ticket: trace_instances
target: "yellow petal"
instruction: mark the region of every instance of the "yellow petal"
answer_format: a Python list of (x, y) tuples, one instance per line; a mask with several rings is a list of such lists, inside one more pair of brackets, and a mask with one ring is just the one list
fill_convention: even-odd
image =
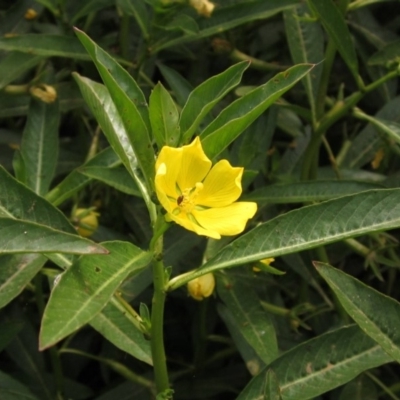
[(216, 239), (220, 239), (221, 235), (217, 232), (212, 230), (205, 229), (199, 225), (194, 222), (190, 220), (186, 213), (182, 212), (180, 214), (176, 215), (172, 214), (168, 214), (168, 218), (173, 221), (180, 225), (186, 229), (194, 232), (199, 235), (204, 236), (205, 236)]
[[(157, 193), (162, 192), (168, 196), (172, 198), (177, 198), (178, 194), (176, 190), (176, 184), (178, 175), (180, 171), (182, 153), (181, 149), (178, 149), (167, 146), (164, 146), (161, 151), (157, 159), (155, 169), (156, 167), (156, 177), (155, 181)], [(162, 200), (159, 198), (160, 202)]]
[[(201, 182), (210, 170), (212, 163), (207, 157), (204, 152), (201, 145), (200, 139), (197, 136), (192, 143), (179, 149), (182, 153), (180, 165), (180, 170), (177, 178), (177, 182), (181, 190), (193, 188), (197, 182)], [(175, 160), (169, 160), (168, 163), (170, 164), (175, 162)]]
[(196, 200), (197, 204), (209, 207), (224, 207), (236, 201), (239, 197), (242, 191), (241, 180), (243, 172), (243, 168), (237, 167), (232, 167), (227, 160), (222, 160), (214, 165), (204, 181), (204, 186), (202, 190), (199, 194)]
[(198, 222), (204, 229), (217, 232), (221, 235), (230, 236), (240, 233), (244, 230), (248, 219), (252, 218), (255, 214), (257, 210), (257, 204), (253, 202), (237, 202), (228, 206), (219, 208), (212, 208), (200, 211), (196, 210), (193, 210), (193, 214)]

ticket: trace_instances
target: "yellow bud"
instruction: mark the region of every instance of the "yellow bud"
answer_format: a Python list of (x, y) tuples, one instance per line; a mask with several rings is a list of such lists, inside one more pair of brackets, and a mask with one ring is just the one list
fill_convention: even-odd
[(34, 9), (30, 8), (26, 11), (26, 12), (24, 16), (25, 19), (27, 20), (31, 20), (35, 19), (38, 15), (38, 14)]
[(74, 211), (72, 216), (72, 220), (77, 231), (79, 235), (83, 237), (87, 237), (91, 236), (98, 227), (98, 218), (100, 214), (94, 211), (89, 208), (87, 209), (83, 208), (79, 208)]
[(216, 5), (208, 0), (189, 0), (189, 2), (190, 6), (194, 8), (197, 12), (198, 14), (206, 17), (210, 17)]
[(46, 103), (51, 103), (55, 101), (57, 97), (57, 93), (54, 87), (49, 85), (44, 84), (40, 84), (31, 87), (30, 90), (31, 95)]
[(194, 279), (190, 281), (187, 285), (188, 291), (191, 297), (192, 297), (196, 300), (200, 301), (209, 296), (213, 293), (215, 286), (215, 279), (213, 273), (210, 273)]
[[(273, 258), (265, 258), (267, 259), (260, 260), (259, 263), (261, 263), (266, 266), (270, 266), (271, 263), (275, 261), (275, 259)], [(261, 270), (262, 269), (256, 266), (252, 266), (254, 267), (252, 268), (254, 272), (260, 272)]]

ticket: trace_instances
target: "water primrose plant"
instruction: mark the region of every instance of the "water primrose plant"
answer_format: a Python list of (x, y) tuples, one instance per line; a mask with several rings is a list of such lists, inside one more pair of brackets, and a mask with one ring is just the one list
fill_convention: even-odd
[(399, 400), (400, 322), (399, 248), (400, 192), (399, 1), (373, 0), (67, 0), (0, 0), (0, 399), (61, 400), (169, 399), (180, 400), (354, 400)]

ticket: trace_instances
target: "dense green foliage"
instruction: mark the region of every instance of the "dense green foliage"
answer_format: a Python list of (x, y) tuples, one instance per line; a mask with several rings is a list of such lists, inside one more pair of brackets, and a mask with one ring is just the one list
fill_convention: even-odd
[[(394, 0), (215, 0), (215, 8), (195, 9), (193, 0), (0, 0), (0, 400), (57, 400), (173, 399), (303, 400), (310, 399), (349, 400), (400, 399), (400, 254), (398, 246), (400, 222), (400, 98), (398, 84), (400, 53), (400, 3)], [(155, 159), (164, 145), (180, 149), (198, 135), (207, 156), (215, 162), (225, 158), (234, 166), (244, 167), (242, 201), (257, 202), (258, 210), (241, 235), (215, 240), (200, 236), (175, 224), (165, 225), (164, 212), (155, 193)], [(187, 282), (212, 272), (217, 282), (213, 295), (199, 302), (188, 296)], [(274, 257), (272, 265), (260, 261)]]

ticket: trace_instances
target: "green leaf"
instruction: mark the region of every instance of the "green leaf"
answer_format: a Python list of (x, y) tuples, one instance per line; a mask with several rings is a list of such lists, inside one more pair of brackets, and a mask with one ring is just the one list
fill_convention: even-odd
[(234, 342), (236, 347), (242, 358), (245, 363), (247, 369), (252, 376), (258, 375), (259, 372), (265, 367), (265, 363), (263, 361), (259, 356), (255, 350), (244, 337), (240, 329), (237, 327), (241, 325), (235, 318), (229, 308), (222, 304), (218, 304), (217, 307), (218, 313), (221, 318), (226, 326), (228, 330), (230, 335)]
[(54, 175), (58, 157), (58, 134), (59, 120), (60, 116), (59, 111), (58, 101), (48, 104), (32, 98), (29, 109), (28, 117), (23, 134), (21, 145), (21, 154), (23, 162), (23, 169), (24, 183), (36, 193), (40, 195), (46, 194), (49, 188)]
[(379, 397), (376, 385), (367, 377), (363, 375), (361, 375), (351, 382), (344, 386), (342, 391), (338, 400), (375, 400), (379, 398)]
[(347, 25), (343, 15), (333, 1), (329, 0), (308, 0), (308, 3), (313, 11), (316, 13), (330, 38), (334, 43), (337, 49), (353, 75), (358, 82), (358, 61), (354, 45)]
[(368, 61), (368, 65), (383, 65), (389, 67), (394, 67), (399, 64), (400, 60), (400, 39), (395, 41), (388, 44), (383, 48), (374, 54)]
[(156, 141), (158, 148), (160, 149), (165, 145), (175, 147), (178, 145), (180, 137), (179, 118), (179, 113), (174, 101), (168, 92), (161, 83), (158, 83), (153, 90), (150, 96), (149, 103), (149, 109), (150, 121), (153, 135)]
[(200, 135), (205, 153), (212, 159), (220, 153), (255, 120), (271, 105), (297, 82), (305, 76), (313, 67), (313, 65), (298, 65), (278, 74), (265, 84), (258, 87), (235, 101), (223, 110), (214, 121), (209, 124)]
[(60, 204), (71, 197), (80, 190), (87, 185), (94, 179), (84, 174), (80, 171), (85, 171), (85, 168), (114, 168), (121, 165), (121, 161), (111, 147), (108, 147), (87, 162), (82, 166), (74, 170), (68, 175), (48, 193), (46, 194), (45, 198), (51, 203), (56, 206)]
[(368, 190), (382, 188), (382, 186), (375, 183), (339, 180), (341, 181), (320, 181), (298, 182), (283, 184), (275, 184), (260, 188), (255, 190), (248, 195), (244, 197), (246, 201), (255, 201), (260, 203), (284, 204), (323, 201), (347, 195), (354, 194)]
[(149, 17), (145, 2), (142, 0), (117, 0), (117, 4), (121, 9), (124, 14), (129, 15), (133, 15), (141, 30), (144, 38), (146, 41), (149, 37), (148, 27), (152, 24), (150, 24)]
[(127, 194), (136, 196), (140, 197), (141, 194), (136, 185), (127, 171), (123, 166), (115, 167), (114, 168), (93, 166), (93, 167), (88, 166), (80, 168), (80, 172), (84, 175), (90, 178), (101, 181), (110, 186), (115, 188), (120, 191)]
[(193, 88), (189, 82), (176, 71), (174, 69), (170, 68), (165, 65), (158, 63), (157, 65), (162, 75), (170, 87), (176, 99), (178, 104), (182, 107), (184, 106)]
[(400, 144), (400, 123), (395, 121), (391, 121), (380, 118), (369, 116), (357, 108), (354, 112), (355, 116), (361, 119), (369, 122), (380, 132), (387, 136), (390, 142)]
[(12, 376), (0, 371), (0, 398), (3, 400), (40, 400), (34, 395), (33, 395), (27, 387), (12, 377)]
[(400, 320), (400, 303), (394, 299), (387, 296), (381, 293), (339, 270), (327, 264), (318, 262), (313, 263), (319, 273), (327, 282), (338, 298), (344, 308), (365, 333), (373, 339), (392, 357), (398, 362), (400, 362), (400, 333), (395, 323)]
[(152, 361), (150, 345), (150, 341), (145, 338), (143, 334), (135, 325), (132, 321), (132, 316), (125, 310), (119, 310), (113, 302), (109, 302), (100, 313), (90, 320), (90, 325), (94, 328), (117, 347), (126, 352), (134, 357), (152, 365)]
[(80, 5), (79, 11), (75, 12), (73, 16), (70, 20), (70, 25), (74, 24), (80, 19), (92, 13), (95, 13), (107, 7), (110, 7), (114, 5), (114, 0), (89, 0), (87, 1), (83, 2), (79, 2), (75, 3)]
[(45, 34), (25, 34), (16, 36), (0, 38), (0, 50), (12, 51), (16, 51), (36, 56), (51, 57), (63, 57), (84, 60), (88, 60), (90, 59), (80, 42), (73, 37), (68, 36)]
[(240, 83), (244, 72), (249, 67), (249, 62), (244, 61), (232, 66), (223, 72), (208, 79), (197, 87), (191, 92), (181, 113), (180, 125), (183, 138), (183, 143), (187, 143), (195, 133), (202, 120), (209, 112), (226, 94)]
[(224, 6), (222, 2), (213, 12), (211, 18), (204, 18), (198, 17), (197, 22), (199, 26), (199, 31), (197, 35), (186, 35), (178, 37), (174, 36), (170, 37), (163, 37), (157, 42), (153, 44), (152, 49), (153, 53), (160, 51), (162, 49), (195, 40), (199, 40), (212, 35), (220, 34), (225, 31), (248, 22), (262, 19), (266, 19), (298, 3), (298, 0), (254, 0), (250, 2), (244, 2), (237, 4), (231, 4)]
[[(292, 253), (364, 234), (400, 227), (400, 189), (383, 189), (381, 190), (373, 190), (328, 201), (315, 205), (308, 206), (286, 213), (258, 226), (251, 231), (237, 239), (225, 247), (214, 257), (201, 267), (198, 271), (200, 275), (216, 270), (276, 256)], [(191, 279), (196, 277), (191, 275)]]
[(44, 57), (21, 53), (17, 52), (11, 52), (1, 59), (0, 64), (0, 89), (3, 89), (4, 87), (18, 78), (27, 71), (36, 66)]
[(100, 256), (82, 257), (63, 274), (60, 280), (53, 290), (43, 316), (42, 324), (39, 341), (41, 350), (50, 347), (87, 323), (106, 306), (111, 297), (128, 275), (136, 273), (142, 269), (151, 261), (152, 255), (127, 242), (107, 242), (102, 245), (110, 253), (106, 256)]
[[(351, 380), (362, 372), (389, 362), (394, 361), (379, 346), (356, 326), (348, 326), (321, 335), (313, 339), (306, 341), (285, 353), (265, 368), (273, 370), (279, 381), (282, 400), (304, 400), (311, 399)], [(262, 400), (264, 395), (265, 375), (260, 372), (246, 387), (236, 400)]]
[[(318, 22), (305, 19), (309, 14), (309, 10), (307, 4), (300, 4), (295, 7), (293, 7), (284, 11), (285, 29), (289, 47), (292, 59), (295, 64), (306, 63), (316, 64), (323, 61), (324, 55), (323, 49), (324, 45), (323, 41), (324, 39), (321, 27)], [(307, 74), (302, 80), (314, 118), (316, 118), (316, 104), (317, 92), (320, 80), (322, 69), (320, 65), (317, 65), (311, 74)]]
[(12, 300), (19, 295), (26, 286), (40, 270), (47, 260), (47, 257), (37, 254), (17, 254), (13, 255), (6, 255), (0, 256), (0, 261), (1, 265), (0, 272), (0, 309), (6, 305)]
[(278, 379), (277, 379), (276, 375), (272, 369), (267, 370), (266, 379), (266, 385), (265, 389), (264, 398), (270, 400), (282, 400)]
[(25, 253), (58, 253), (81, 254), (106, 254), (108, 251), (101, 246), (89, 240), (76, 235), (67, 233), (51, 228), (47, 226), (24, 220), (18, 220), (11, 218), (0, 217), (0, 254)]
[(119, 156), (122, 162), (140, 189), (141, 193), (147, 191), (141, 178), (138, 174), (138, 161), (129, 141), (127, 132), (124, 125), (114, 104), (107, 89), (104, 85), (95, 82), (74, 73), (74, 77), (80, 88), (83, 96), (88, 105), (102, 129), (115, 153)]
[(90, 55), (98, 70), (108, 90), (123, 123), (126, 129), (127, 136), (133, 149), (144, 178), (147, 184), (148, 189), (153, 189), (154, 169), (154, 154), (150, 139), (150, 126), (147, 103), (142, 92), (137, 84), (127, 71), (120, 66), (115, 60), (99, 47), (85, 34), (75, 28), (76, 33)]
[(267, 364), (273, 361), (278, 355), (278, 349), (275, 331), (273, 324), (268, 315), (261, 306), (260, 301), (256, 294), (249, 285), (247, 285), (240, 279), (235, 279), (232, 275), (227, 273), (218, 277), (218, 294), (231, 312), (236, 322), (236, 327), (252, 347), (260, 358)]

